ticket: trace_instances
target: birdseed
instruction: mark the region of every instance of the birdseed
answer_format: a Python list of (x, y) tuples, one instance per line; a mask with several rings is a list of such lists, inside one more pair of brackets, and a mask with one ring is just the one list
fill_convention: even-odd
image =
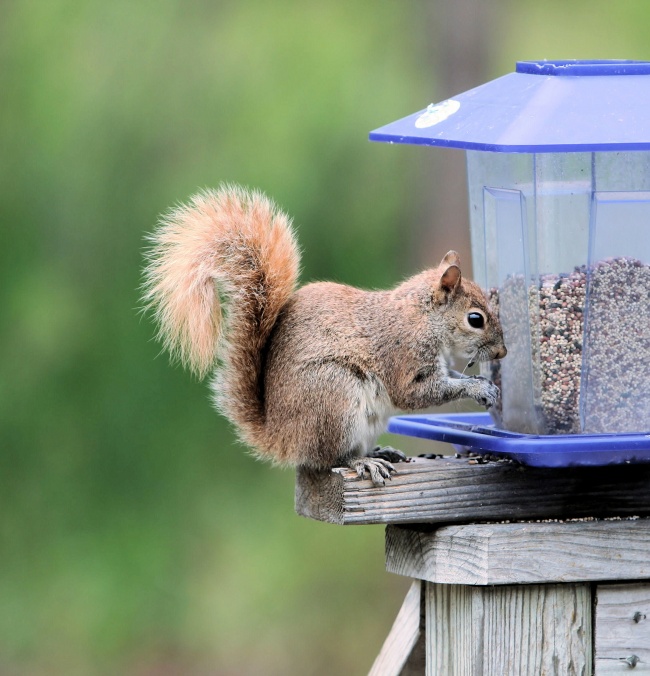
[[(522, 276), (513, 276), (506, 280), (500, 290), (492, 289), (489, 294), (492, 305), (499, 314), (506, 333), (509, 361), (518, 368), (518, 374), (525, 374), (527, 365), (532, 369), (532, 378), (507, 376), (505, 383), (502, 362), (490, 362), (484, 374), (502, 389), (502, 397), (491, 411), (497, 425), (515, 431), (549, 434), (568, 433), (600, 433), (642, 431), (650, 428), (650, 379), (645, 368), (650, 358), (650, 267), (635, 259), (622, 257), (600, 261), (588, 271), (584, 266), (565, 274), (540, 276), (538, 284), (526, 286)], [(511, 408), (503, 411), (503, 400)]]

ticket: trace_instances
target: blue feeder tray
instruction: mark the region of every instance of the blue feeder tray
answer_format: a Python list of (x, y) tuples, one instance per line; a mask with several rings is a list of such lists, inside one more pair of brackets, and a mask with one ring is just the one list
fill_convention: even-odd
[(389, 419), (388, 432), (450, 443), (455, 446), (481, 454), (486, 453), (508, 458), (529, 466), (554, 468), (574, 466), (599, 466), (628, 463), (650, 463), (650, 433), (557, 435), (534, 435), (511, 432), (494, 427), (488, 413), (462, 413), (458, 414), (427, 414), (396, 416)]

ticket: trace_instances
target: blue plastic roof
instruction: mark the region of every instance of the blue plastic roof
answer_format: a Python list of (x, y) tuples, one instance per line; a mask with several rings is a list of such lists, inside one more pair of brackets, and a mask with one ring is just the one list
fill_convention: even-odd
[(566, 152), (650, 150), (650, 62), (630, 61), (528, 61), (516, 63), (516, 71), (370, 132), (370, 141), (453, 147), (467, 149), (501, 152)]

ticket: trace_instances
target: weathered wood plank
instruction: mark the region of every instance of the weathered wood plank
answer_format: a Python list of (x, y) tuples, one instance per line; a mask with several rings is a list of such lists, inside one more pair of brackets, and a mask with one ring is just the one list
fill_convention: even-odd
[(633, 584), (598, 585), (596, 590), (595, 635), (595, 676), (609, 676), (613, 674), (629, 673), (633, 667), (635, 674), (650, 674), (650, 582)]
[(576, 521), (560, 523), (520, 523), (453, 525), (428, 530), (390, 525), (386, 531), (386, 568), (390, 572), (433, 582), (474, 585), (640, 579), (650, 578), (650, 518), (636, 519)]
[(561, 676), (586, 676), (592, 673), (591, 589), (589, 584), (529, 585), (494, 587), (476, 587), (427, 583), (426, 612), (427, 676), (537, 676), (541, 674)]
[(368, 676), (424, 676), (425, 667), (424, 630), (424, 597), (423, 582), (415, 581), (411, 586), (392, 628), (381, 649), (370, 671)]
[(629, 465), (589, 468), (541, 469), (506, 463), (469, 464), (467, 459), (450, 458), (431, 460), (416, 458), (413, 462), (397, 464), (398, 472), (385, 487), (373, 487), (369, 480), (359, 480), (353, 471), (341, 468), (323, 472), (298, 470), (296, 488), (296, 511), (303, 516), (338, 524), (454, 523), (477, 521), (595, 516), (600, 517), (640, 515), (650, 514), (650, 465)]

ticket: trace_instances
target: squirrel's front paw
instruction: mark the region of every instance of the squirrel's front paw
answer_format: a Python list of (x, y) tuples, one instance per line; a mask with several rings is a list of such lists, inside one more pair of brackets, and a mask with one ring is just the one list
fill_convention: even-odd
[(471, 386), (472, 390), (471, 396), (481, 405), (486, 407), (488, 409), (495, 404), (500, 394), (499, 388), (490, 381), (483, 378), (475, 378)]

